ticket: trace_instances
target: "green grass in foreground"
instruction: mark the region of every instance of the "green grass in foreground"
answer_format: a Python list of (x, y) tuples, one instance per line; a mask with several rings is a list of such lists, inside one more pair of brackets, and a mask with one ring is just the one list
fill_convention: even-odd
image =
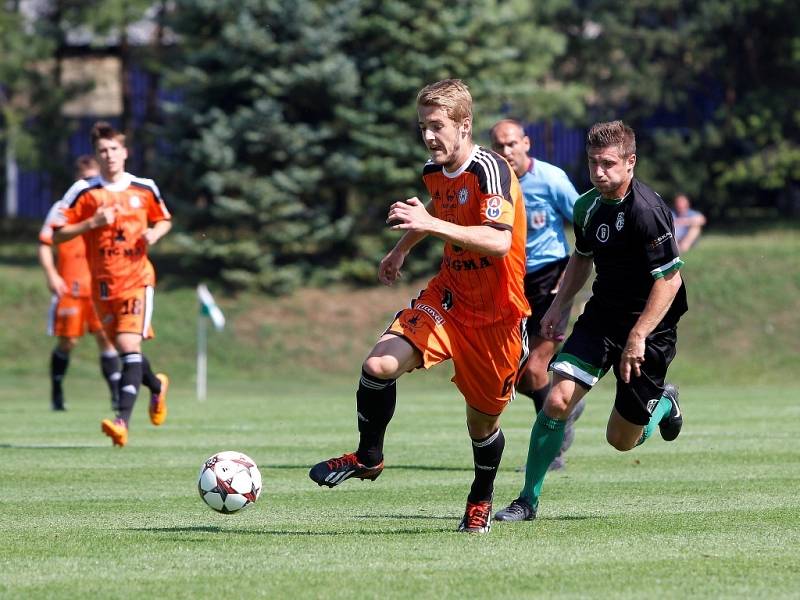
[[(3, 454), (0, 494), (0, 596), (4, 598), (530, 598), (534, 597), (657, 598), (796, 597), (800, 584), (800, 498), (800, 449), (796, 435), (798, 388), (684, 387), (682, 394), (686, 423), (682, 437), (668, 445), (657, 437), (632, 453), (619, 454), (604, 443), (604, 427), (610, 406), (608, 381), (592, 393), (565, 472), (548, 477), (539, 518), (533, 523), (495, 525), (487, 537), (455, 533), (471, 478), (471, 455), (464, 425), (463, 406), (453, 387), (434, 375), (414, 374), (400, 381), (398, 410), (387, 436), (387, 469), (376, 482), (350, 481), (333, 490), (317, 488), (306, 476), (311, 463), (352, 448), (356, 437), (352, 382), (305, 387), (294, 380), (275, 378), (268, 386), (242, 381), (212, 382), (209, 401), (200, 405), (180, 380), (172, 388), (168, 422), (158, 430), (148, 423), (143, 398), (136, 409), (129, 448), (115, 450), (99, 432), (99, 420), (106, 415), (107, 398), (100, 378), (74, 377), (68, 381), (70, 412), (56, 415), (47, 410), (45, 379), (3, 377), (0, 381), (0, 444)], [(232, 516), (219, 515), (202, 505), (194, 486), (201, 461), (223, 448), (243, 451), (258, 461), (265, 479), (264, 493), (254, 508)], [(515, 498), (522, 478), (512, 469), (525, 460), (531, 406), (521, 398), (505, 414), (506, 454), (496, 491), (496, 508)]]

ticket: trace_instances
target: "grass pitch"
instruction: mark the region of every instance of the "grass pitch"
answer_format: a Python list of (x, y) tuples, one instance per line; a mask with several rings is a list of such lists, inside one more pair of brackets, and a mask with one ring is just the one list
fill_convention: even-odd
[[(472, 474), (463, 404), (445, 377), (435, 373), (409, 375), (400, 381), (398, 409), (386, 437), (387, 469), (376, 482), (348, 481), (336, 489), (319, 488), (306, 477), (311, 464), (355, 447), (354, 382), (338, 378), (310, 385), (277, 377), (268, 384), (212, 381), (209, 400), (198, 404), (187, 382), (173, 382), (166, 425), (155, 429), (147, 420), (144, 392), (135, 410), (129, 447), (115, 450), (99, 430), (99, 420), (108, 414), (104, 385), (98, 376), (67, 379), (69, 413), (57, 414), (48, 411), (46, 382), (41, 378), (1, 378), (0, 383), (0, 444), (3, 454), (0, 494), (0, 596), (4, 598), (394, 598), (531, 598), (535, 597), (638, 598), (796, 597), (800, 584), (800, 498), (800, 448), (796, 434), (798, 388), (682, 387), (686, 425), (678, 441), (667, 444), (657, 437), (633, 452), (620, 454), (604, 443), (604, 426), (611, 405), (608, 381), (591, 394), (564, 472), (548, 476), (537, 521), (519, 524), (495, 523), (489, 536), (456, 533)], [(198, 469), (206, 457), (224, 448), (243, 451), (258, 461), (266, 484), (258, 504), (238, 515), (218, 515), (202, 504), (195, 487)], [(508, 444), (496, 488), (497, 509), (515, 497), (522, 479), (513, 469), (524, 462), (532, 410), (522, 397), (510, 406), (503, 422)]]

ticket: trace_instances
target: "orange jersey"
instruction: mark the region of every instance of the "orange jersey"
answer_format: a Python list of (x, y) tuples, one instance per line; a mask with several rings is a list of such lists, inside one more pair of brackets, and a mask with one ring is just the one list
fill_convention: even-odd
[(432, 198), (432, 214), (438, 218), (462, 226), (486, 225), (512, 231), (512, 243), (509, 251), (504, 257), (488, 256), (445, 243), (440, 271), (430, 283), (430, 287), (443, 289), (442, 307), (454, 320), (471, 327), (479, 327), (517, 320), (531, 313), (524, 293), (526, 222), (524, 202), (518, 179), (505, 160), (494, 152), (475, 145), (468, 161), (454, 173), (446, 172), (442, 166), (429, 161), (424, 167), (423, 180)]
[(63, 211), (64, 222), (71, 224), (79, 223), (92, 217), (100, 207), (117, 207), (115, 223), (88, 231), (83, 235), (92, 281), (92, 295), (98, 299), (113, 299), (121, 296), (131, 289), (155, 285), (155, 272), (147, 256), (147, 244), (142, 235), (152, 223), (172, 218), (154, 182), (125, 173), (124, 180), (114, 183), (106, 182), (100, 177), (78, 182), (65, 194), (66, 207)]
[[(89, 298), (91, 288), (91, 277), (87, 261), (84, 240), (80, 236), (59, 245), (57, 249), (56, 269), (69, 289), (68, 294), (74, 298)], [(63, 199), (54, 204), (49, 211), (39, 235), (39, 242), (48, 245), (52, 245), (53, 227), (63, 223), (62, 211), (66, 206)]]

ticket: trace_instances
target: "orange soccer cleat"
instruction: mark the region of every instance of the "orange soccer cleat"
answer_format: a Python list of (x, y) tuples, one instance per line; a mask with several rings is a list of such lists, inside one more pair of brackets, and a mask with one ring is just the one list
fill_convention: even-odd
[(151, 400), (149, 406), (149, 415), (151, 423), (156, 426), (163, 424), (166, 419), (167, 413), (167, 409), (166, 398), (169, 385), (169, 379), (166, 374), (159, 373), (155, 376), (161, 381), (161, 389), (160, 393), (151, 395)]
[(114, 446), (124, 447), (127, 443), (128, 439), (128, 429), (127, 425), (123, 419), (118, 418), (114, 420), (104, 419), (101, 423), (101, 429), (104, 434), (111, 438)]

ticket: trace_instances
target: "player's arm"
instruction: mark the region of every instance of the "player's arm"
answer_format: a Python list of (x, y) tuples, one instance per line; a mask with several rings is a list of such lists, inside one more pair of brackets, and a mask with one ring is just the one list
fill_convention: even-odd
[(171, 230), (172, 226), (172, 222), (168, 219), (160, 220), (154, 223), (152, 227), (147, 229), (144, 233), (143, 236), (149, 246), (153, 245)]
[(507, 229), (499, 229), (489, 225), (460, 226), (437, 218), (429, 214), (425, 207), (419, 199), (415, 197), (402, 202), (395, 203), (391, 206), (387, 220), (393, 230), (402, 230), (424, 235), (432, 235), (452, 244), (473, 252), (488, 256), (504, 256), (510, 251), (512, 236), (511, 231)]
[(559, 287), (559, 289), (553, 301), (554, 305), (557, 302), (563, 306), (571, 303), (576, 295), (583, 287), (586, 283), (591, 275), (593, 266), (593, 261), (592, 257), (573, 252), (569, 260)]
[(583, 287), (591, 275), (593, 267), (593, 258), (574, 251), (569, 260), (558, 290), (550, 306), (541, 320), (541, 332), (543, 337), (560, 340), (566, 332), (558, 328), (562, 325), (563, 308), (571, 303), (576, 295)]
[(381, 261), (378, 270), (378, 280), (385, 285), (392, 285), (395, 281), (401, 277), (401, 268), (404, 263), (406, 257), (412, 248), (428, 235), (424, 233), (413, 231), (407, 231), (390, 251), (386, 255)]
[(52, 246), (44, 243), (40, 243), (38, 249), (38, 255), (39, 261), (45, 273), (48, 287), (52, 293), (60, 297), (68, 290), (63, 279), (59, 274), (56, 268), (54, 259)]
[(116, 208), (112, 206), (108, 207), (99, 207), (92, 217), (76, 223), (63, 225), (58, 227), (54, 227), (53, 240), (54, 244), (59, 244), (74, 238), (87, 232), (97, 228), (112, 224), (116, 217)]
[(644, 362), (645, 340), (666, 315), (682, 284), (682, 279), (679, 271), (675, 270), (655, 280), (647, 300), (644, 310), (639, 317), (630, 332), (621, 359), (620, 368), (623, 381), (629, 382), (631, 374), (635, 376), (640, 376), (640, 365)]

